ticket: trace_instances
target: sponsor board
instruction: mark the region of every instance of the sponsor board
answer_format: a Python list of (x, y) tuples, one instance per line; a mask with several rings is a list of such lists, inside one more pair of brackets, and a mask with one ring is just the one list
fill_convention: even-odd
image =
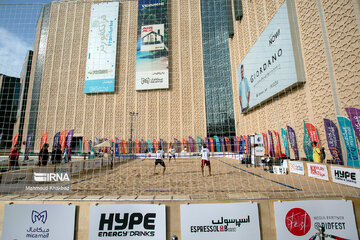
[(89, 170), (94, 168), (94, 160), (88, 160), (84, 161), (84, 170)]
[(259, 224), (258, 207), (257, 203), (227, 203), (223, 204), (198, 204), (182, 205), (180, 206), (181, 220), (181, 238), (184, 240), (211, 240), (242, 239), (260, 239), (260, 231)]
[(321, 227), (325, 230), (325, 234), (330, 235), (332, 239), (341, 239), (354, 240), (358, 239), (357, 229), (353, 209), (352, 201), (334, 200), (311, 200), (307, 201), (299, 201), (277, 202), (274, 203), (277, 238), (279, 240), (286, 240), (290, 239), (294, 240), (313, 239), (319, 239), (315, 236), (319, 231), (317, 230)]
[(292, 173), (300, 174), (301, 175), (305, 175), (304, 165), (303, 162), (291, 161), (289, 161), (289, 171)]
[(311, 177), (328, 181), (329, 180), (328, 173), (326, 165), (318, 164), (307, 163), (308, 176)]
[(79, 173), (83, 171), (83, 162), (81, 161), (75, 161), (71, 163), (71, 172), (72, 174), (77, 173)]
[(359, 169), (349, 168), (339, 167), (335, 166), (331, 166), (331, 173), (333, 182), (342, 184), (355, 187), (360, 188), (360, 171)]
[(143, 239), (166, 240), (166, 224), (165, 205), (139, 204), (128, 205), (126, 204), (114, 204), (112, 205), (91, 205), (90, 207), (89, 240), (97, 240), (102, 239), (106, 240), (119, 239), (133, 239), (139, 240)]
[(95, 159), (94, 162), (93, 167), (94, 169), (98, 169), (101, 168), (101, 161), (103, 160), (99, 159)]
[(4, 219), (2, 229), (2, 240), (15, 239), (49, 239), (53, 240), (74, 239), (75, 208), (75, 205), (66, 205), (24, 204), (6, 204), (5, 207)]

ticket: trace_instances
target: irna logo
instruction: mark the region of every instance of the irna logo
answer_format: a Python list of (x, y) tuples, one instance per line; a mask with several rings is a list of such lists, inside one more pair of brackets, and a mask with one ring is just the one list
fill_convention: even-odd
[(39, 182), (69, 182), (70, 180), (68, 173), (38, 173), (34, 172), (33, 177), (34, 175), (34, 181)]

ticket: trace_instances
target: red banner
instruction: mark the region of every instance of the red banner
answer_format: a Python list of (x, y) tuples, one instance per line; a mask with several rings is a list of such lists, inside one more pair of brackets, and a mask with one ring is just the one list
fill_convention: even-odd
[(67, 130), (64, 130), (64, 131), (60, 133), (59, 142), (59, 144), (61, 145), (61, 149), (63, 152), (65, 148), (65, 144), (67, 135)]
[(214, 139), (213, 138), (209, 138), (210, 142), (210, 144), (211, 152), (215, 152), (215, 146)]
[(262, 133), (264, 140), (265, 154), (265, 155), (269, 155), (268, 142), (267, 135), (264, 133)]
[(280, 158), (281, 154), (280, 140), (279, 135), (276, 131), (273, 131), (275, 136), (276, 146), (276, 157)]
[(88, 151), (88, 141), (86, 140), (84, 140), (84, 152), (87, 153)]
[(308, 122), (305, 122), (306, 127), (308, 131), (309, 136), (312, 144), (313, 141), (316, 141), (317, 143), (317, 147), (321, 148), (320, 147), (320, 144), (318, 135), (315, 127), (312, 123)]
[(44, 144), (47, 143), (48, 137), (48, 133), (45, 133), (41, 138), (40, 146), (40, 150), (41, 150)]
[(19, 133), (17, 133), (14, 138), (12, 146), (12, 151), (13, 151), (15, 146), (17, 145), (18, 141)]

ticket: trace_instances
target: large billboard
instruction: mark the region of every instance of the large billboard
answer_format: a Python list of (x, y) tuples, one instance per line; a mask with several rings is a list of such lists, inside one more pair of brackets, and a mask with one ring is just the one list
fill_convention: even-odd
[(167, 0), (139, 0), (138, 5), (138, 23), (137, 42), (136, 65), (136, 90), (166, 89), (169, 88), (168, 65), (168, 23), (167, 4)]
[(289, 18), (286, 0), (245, 57), (237, 69), (237, 76), (239, 96), (240, 105), (240, 109), (242, 113), (261, 103), (298, 82), (305, 80), (297, 75)]
[(114, 92), (115, 88), (115, 69), (116, 61), (117, 35), (118, 24), (119, 2), (105, 2), (107, 3), (92, 4), (91, 11), (87, 58), (85, 82), (84, 92), (87, 93)]

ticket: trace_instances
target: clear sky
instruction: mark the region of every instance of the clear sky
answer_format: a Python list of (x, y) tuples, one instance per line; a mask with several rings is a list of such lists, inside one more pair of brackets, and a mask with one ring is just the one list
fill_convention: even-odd
[(27, 51), (34, 49), (34, 42), (37, 22), (42, 8), (45, 4), (54, 1), (52, 0), (0, 0), (0, 73), (10, 76), (16, 77), (20, 77), (21, 70), (24, 62)]

